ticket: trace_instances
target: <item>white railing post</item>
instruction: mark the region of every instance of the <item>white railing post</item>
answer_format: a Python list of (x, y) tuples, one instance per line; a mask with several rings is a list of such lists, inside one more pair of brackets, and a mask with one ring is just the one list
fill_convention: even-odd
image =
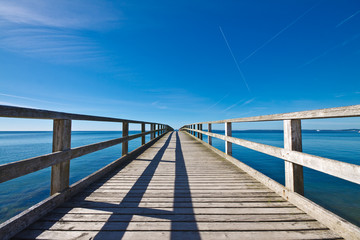
[[(211, 133), (212, 131), (212, 125), (210, 122), (208, 125), (208, 132)], [(212, 145), (212, 137), (208, 135), (208, 144), (211, 145)]]
[[(290, 151), (295, 151), (302, 152), (302, 145), (301, 124), (301, 120), (284, 120), (284, 149)], [(303, 169), (303, 166), (293, 163), (289, 162), (285, 160), (285, 186), (290, 190), (298, 193), (302, 195), (304, 194)]]
[[(232, 126), (231, 122), (226, 122), (225, 125), (225, 136), (232, 136)], [(232, 143), (227, 141), (225, 141), (225, 153), (231, 156), (232, 156)]]
[[(71, 120), (59, 119), (55, 119), (53, 123), (53, 146), (52, 148), (53, 152), (67, 150), (71, 148)], [(51, 178), (50, 195), (60, 192), (64, 190), (69, 187), (70, 158), (68, 160), (52, 166), (51, 174)]]

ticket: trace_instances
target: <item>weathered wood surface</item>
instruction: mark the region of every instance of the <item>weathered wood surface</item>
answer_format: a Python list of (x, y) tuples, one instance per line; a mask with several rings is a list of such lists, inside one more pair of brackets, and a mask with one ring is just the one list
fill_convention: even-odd
[[(302, 152), (302, 143), (301, 124), (301, 120), (284, 120), (284, 149), (289, 151), (293, 151)], [(290, 190), (298, 193), (304, 195), (303, 167), (302, 166), (285, 160), (285, 186)]]
[(135, 120), (124, 119), (96, 116), (79, 114), (75, 114), (62, 112), (50, 111), (46, 110), (36, 109), (17, 107), (12, 106), (0, 105), (0, 117), (21, 118), (45, 119), (58, 119), (77, 120), (94, 121), (117, 122), (140, 123), (152, 124), (152, 122), (139, 121)]
[[(53, 125), (53, 152), (63, 151), (71, 149), (71, 120), (55, 119)], [(60, 192), (64, 190), (69, 187), (70, 162), (70, 158), (67, 158), (62, 162), (52, 166), (51, 174), (51, 178), (50, 195)]]
[(172, 132), (167, 134), (150, 148), (122, 169), (100, 179), (85, 190), (44, 217), (16, 236), (21, 239), (181, 239), (340, 239), (340, 237), (293, 205), (289, 203), (245, 173), (198, 142), (193, 140), (188, 134)]
[[(335, 160), (317, 156), (305, 153), (281, 148), (269, 145), (254, 142), (246, 140), (205, 131), (193, 130), (194, 131), (220, 139), (260, 152), (303, 166), (340, 178), (359, 184), (360, 184), (360, 165), (352, 164)], [(183, 130), (189, 130), (191, 129), (185, 128)]]
[(252, 117), (238, 118), (221, 120), (215, 121), (211, 121), (195, 123), (194, 124), (222, 123), (231, 122), (246, 122), (269, 121), (289, 120), (294, 119), (310, 119), (333, 118), (356, 117), (360, 117), (360, 105), (354, 105), (350, 106), (333, 108), (330, 108), (314, 110), (288, 113), (277, 114), (258, 116)]

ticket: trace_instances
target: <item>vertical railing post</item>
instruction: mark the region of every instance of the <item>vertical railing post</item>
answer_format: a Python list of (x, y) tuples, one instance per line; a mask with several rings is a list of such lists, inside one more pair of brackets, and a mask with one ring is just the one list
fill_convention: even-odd
[[(122, 133), (122, 137), (126, 137), (128, 136), (129, 124), (128, 122), (123, 122)], [(123, 143), (122, 141), (122, 155), (126, 155), (128, 152), (128, 141), (124, 141)]]
[[(290, 151), (295, 151), (302, 152), (302, 145), (301, 124), (301, 120), (296, 119), (294, 120), (284, 120), (284, 149)], [(293, 191), (303, 195), (304, 193), (303, 170), (302, 166), (285, 160), (285, 186), (291, 191)]]
[[(154, 124), (149, 125), (151, 126), (151, 131), (154, 131), (155, 127)], [(153, 132), (149, 135), (151, 136), (151, 140), (154, 139), (154, 135), (155, 137), (154, 132)]]
[[(198, 137), (196, 138), (200, 138), (200, 133), (198, 131), (196, 136)], [(200, 130), (200, 124), (197, 124), (197, 130)]]
[[(141, 133), (145, 133), (145, 129), (146, 127), (145, 123), (142, 123), (141, 126)], [(146, 144), (145, 143), (145, 134), (144, 136), (143, 134), (142, 138), (141, 142), (142, 140), (142, 145)]]
[[(55, 119), (53, 123), (53, 144), (52, 148), (53, 152), (67, 150), (71, 148), (71, 120), (59, 119)], [(64, 190), (69, 187), (70, 158), (66, 160), (52, 166), (51, 175), (51, 180), (50, 195), (60, 192)]]
[[(203, 124), (199, 124), (199, 130), (203, 131), (202, 130), (203, 128)], [(201, 132), (199, 136), (200, 140), (203, 140), (203, 135)]]
[[(211, 133), (212, 131), (212, 125), (210, 122), (208, 125), (208, 132)], [(211, 145), (212, 145), (212, 137), (208, 135), (208, 144)]]
[[(225, 125), (225, 136), (232, 136), (232, 126), (231, 122), (226, 122)], [(225, 153), (231, 156), (232, 156), (232, 143), (227, 141), (225, 141)]]

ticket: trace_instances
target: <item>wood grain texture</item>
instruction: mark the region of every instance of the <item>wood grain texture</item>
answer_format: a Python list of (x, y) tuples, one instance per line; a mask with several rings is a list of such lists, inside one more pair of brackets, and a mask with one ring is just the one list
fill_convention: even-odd
[(15, 238), (24, 239), (73, 239), (77, 238), (90, 239), (230, 239), (340, 239), (342, 238), (298, 208), (286, 201), (250, 176), (194, 140), (190, 136), (183, 133), (172, 132), (167, 134), (147, 150), (133, 160), (127, 165), (99, 179), (84, 190), (18, 234)]
[[(284, 120), (284, 149), (289, 151), (293, 151), (302, 152), (302, 143), (301, 124), (301, 120)], [(304, 195), (304, 187), (303, 168), (302, 166), (285, 160), (285, 185), (289, 190), (301, 194), (299, 195)]]
[[(70, 150), (71, 146), (71, 120), (55, 119), (53, 125), (53, 146), (52, 148), (53, 152)], [(64, 158), (62, 162), (57, 164), (53, 165), (51, 171), (51, 176), (50, 195), (60, 192), (64, 190), (69, 187), (70, 162), (70, 158)]]
[(356, 117), (360, 117), (360, 105), (354, 105), (350, 106), (340, 107), (334, 108), (330, 108), (315, 110), (296, 112), (277, 114), (259, 116), (242, 118), (227, 119), (223, 120), (194, 123), (195, 124), (219, 123), (234, 122), (246, 122), (269, 121), (289, 120), (294, 119), (310, 119), (333, 118)]
[(0, 105), (0, 117), (21, 118), (44, 119), (58, 119), (77, 120), (94, 121), (117, 122), (141, 123), (149, 124), (153, 122), (151, 122), (132, 120), (127, 119), (113, 118), (96, 116), (77, 114), (68, 113), (36, 109), (17, 107), (12, 106)]

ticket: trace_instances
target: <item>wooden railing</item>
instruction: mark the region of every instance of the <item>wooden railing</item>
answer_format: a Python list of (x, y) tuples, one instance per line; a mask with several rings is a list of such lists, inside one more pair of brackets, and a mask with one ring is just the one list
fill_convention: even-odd
[[(212, 145), (212, 137), (225, 140), (225, 153), (230, 156), (232, 155), (232, 143), (285, 160), (285, 186), (289, 190), (303, 195), (304, 191), (303, 174), (303, 166), (355, 183), (360, 184), (360, 166), (326, 158), (304, 153), (302, 151), (301, 120), (306, 119), (338, 118), (351, 117), (360, 117), (360, 105), (298, 112), (242, 118), (203, 122), (188, 124), (181, 128), (182, 129), (202, 140), (204, 134), (208, 136), (208, 144)], [(245, 122), (257, 122), (260, 121), (283, 121), (284, 127), (284, 147), (281, 148), (232, 137), (232, 123)], [(212, 132), (212, 124), (218, 124), (221, 123), (225, 124), (225, 135), (217, 134)], [(208, 132), (202, 130), (203, 124), (208, 124)]]
[[(84, 115), (41, 110), (0, 105), (0, 117), (18, 118), (49, 119), (53, 120), (53, 153), (23, 160), (0, 165), (0, 183), (52, 166), (50, 194), (53, 195), (66, 189), (69, 187), (69, 182), (70, 160), (94, 152), (122, 143), (122, 156), (128, 154), (128, 141), (141, 137), (141, 144), (145, 145), (145, 136), (149, 134), (151, 140), (173, 129), (165, 124), (132, 120)], [(75, 148), (71, 148), (71, 126), (73, 120), (97, 121), (108, 122), (122, 123), (122, 137)], [(129, 124), (141, 124), (141, 133), (132, 135), (128, 135), (129, 131)], [(150, 125), (151, 130), (146, 132), (146, 124)]]

